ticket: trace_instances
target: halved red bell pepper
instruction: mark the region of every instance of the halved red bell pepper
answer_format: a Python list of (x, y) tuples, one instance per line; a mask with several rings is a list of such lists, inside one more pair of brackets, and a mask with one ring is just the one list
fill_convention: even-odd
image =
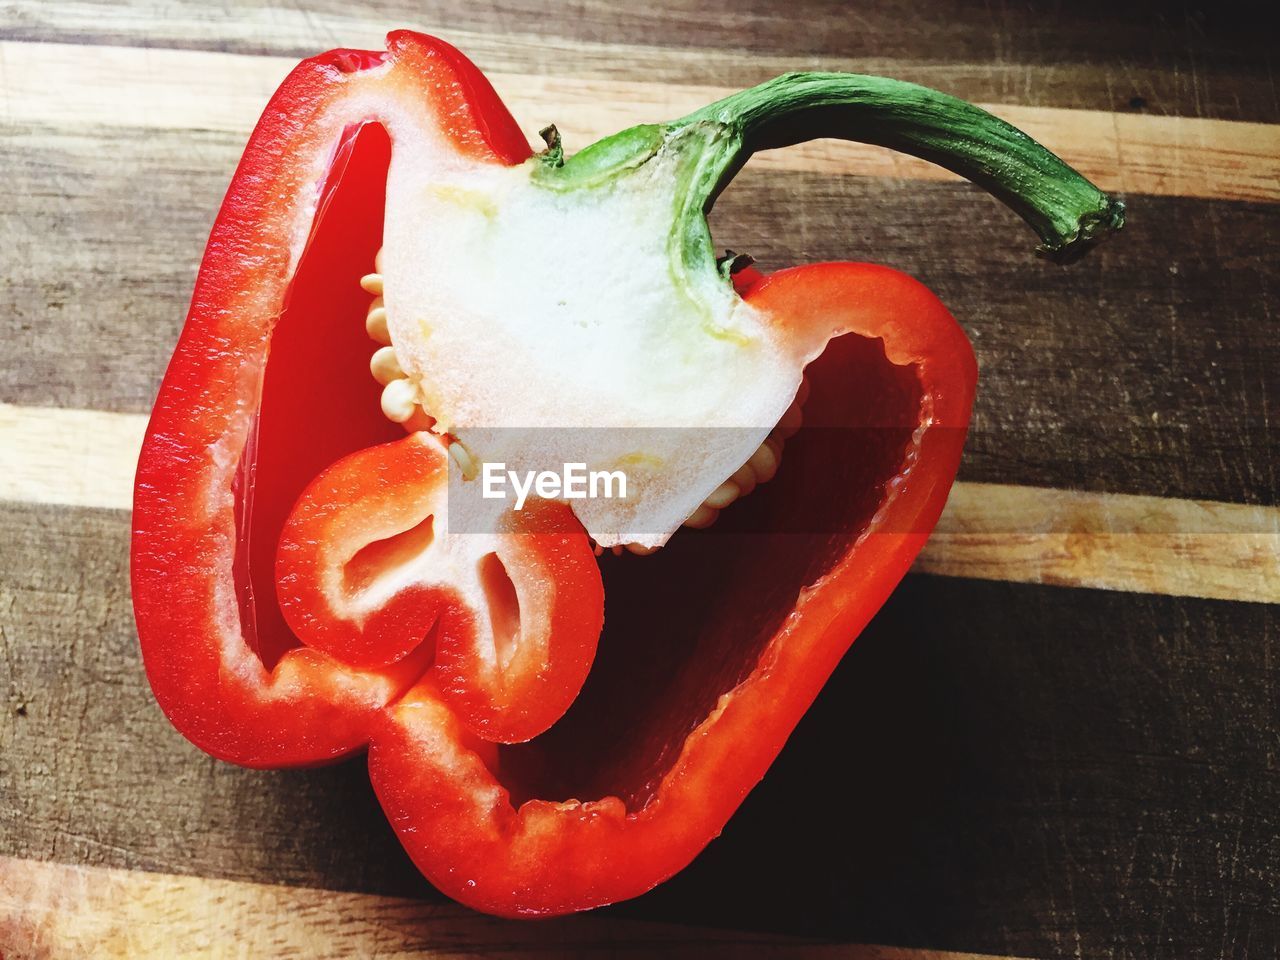
[[(941, 94), (878, 78), (791, 74), (669, 125), (633, 128), (564, 160), (556, 143), (537, 158), (482, 74), (449, 45), (401, 31), (382, 53), (337, 51), (301, 63), (273, 98), (250, 141), (211, 235), (186, 325), (158, 396), (138, 468), (132, 553), (134, 602), (147, 673), (161, 706), (182, 733), (215, 757), (259, 767), (325, 763), (366, 747), (374, 788), (411, 857), (440, 890), (479, 909), (510, 916), (567, 913), (637, 895), (684, 867), (718, 832), (765, 771), (845, 650), (906, 572), (939, 516), (958, 465), (977, 379), (969, 341), (939, 301), (917, 282), (884, 267), (838, 262), (775, 272), (716, 270), (704, 213), (750, 152), (823, 134), (869, 140), (932, 158), (987, 186), (1035, 226), (1049, 255), (1068, 260), (1122, 224), (1122, 209), (1012, 127)], [(483, 533), (450, 532), (446, 482), (450, 446), (467, 435), (448, 415), (461, 402), (447, 375), (434, 398), (420, 385), (423, 420), (407, 435), (383, 416), (364, 327), (369, 297), (359, 286), (381, 246), (404, 233), (403, 212), (383, 209), (393, 184), (423, 174), (403, 156), (439, 160), (442, 180), (426, 185), (480, 224), (509, 215), (447, 181), (453, 169), (520, 170), (561, 207), (582, 191), (615, 195), (655, 158), (672, 158), (669, 255), (678, 282), (723, 284), (710, 293), (742, 312), (713, 316), (703, 332), (735, 349), (752, 337), (721, 322), (752, 324), (810, 384), (802, 431), (787, 443), (782, 470), (725, 511), (715, 531), (680, 531), (653, 556), (596, 561), (588, 532), (565, 502), (539, 501)], [(390, 322), (396, 351), (405, 346), (407, 315)], [(486, 370), (462, 371), (484, 390)]]

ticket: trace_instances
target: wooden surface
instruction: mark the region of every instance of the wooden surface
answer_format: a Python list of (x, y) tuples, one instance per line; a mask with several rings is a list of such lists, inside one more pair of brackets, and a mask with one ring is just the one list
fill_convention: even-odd
[(509, 922), (481, 916), (454, 904), (433, 904), (419, 900), (49, 863), (0, 857), (0, 935), (14, 956), (76, 955), (125, 960), (139, 956), (318, 957), (350, 954), (388, 958), (468, 958), (478, 956), (518, 959), (532, 955), (576, 958), (661, 956), (703, 960), (787, 960), (791, 958), (858, 960), (978, 960), (978, 955), (866, 945), (848, 946), (735, 931), (704, 931), (678, 925), (595, 917), (522, 924), (516, 937)]
[[(1273, 36), (1235, 5), (738, 2), (732, 5), (508, 2), (114, 3), (3, 0), (0, 4), (0, 326), (0, 932), (0, 956), (535, 955), (842, 956), (920, 960), (945, 950), (1040, 957), (1272, 957), (1280, 947), (1280, 679), (1276, 397), (1280, 396), (1280, 110)], [(928, 552), (849, 655), (764, 782), (692, 868), (640, 900), (585, 917), (528, 926), (481, 918), (445, 902), (414, 872), (378, 811), (361, 760), (319, 771), (253, 772), (210, 761), (174, 733), (151, 700), (138, 658), (127, 589), (128, 486), (141, 425), (181, 323), (206, 232), (248, 131), (271, 90), (297, 57), (336, 46), (373, 47), (392, 26), (425, 28), (457, 43), (491, 75), (528, 131), (555, 120), (571, 148), (633, 121), (668, 119), (724, 91), (793, 68), (854, 69), (922, 81), (988, 105), (1031, 131), (1129, 201), (1131, 222), (1123, 237), (1067, 271), (1030, 258), (1031, 236), (995, 203), (945, 174), (873, 149), (821, 145), (752, 161), (712, 216), (718, 243), (752, 253), (767, 267), (845, 257), (887, 262), (926, 281), (968, 328), (983, 367), (977, 417), (956, 494)]]

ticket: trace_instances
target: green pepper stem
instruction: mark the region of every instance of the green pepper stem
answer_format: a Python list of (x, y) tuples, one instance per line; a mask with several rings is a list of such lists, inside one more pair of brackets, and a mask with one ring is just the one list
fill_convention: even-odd
[(665, 126), (668, 132), (708, 125), (719, 134), (690, 186), (701, 196), (689, 197), (708, 211), (718, 195), (753, 153), (827, 136), (883, 146), (929, 160), (985, 188), (1026, 220), (1041, 238), (1040, 254), (1056, 262), (1070, 262), (1124, 225), (1124, 204), (1104, 193), (1042, 145), (1018, 129), (974, 105), (926, 87), (887, 78), (852, 74), (799, 72), (786, 74), (753, 88), (732, 95)]

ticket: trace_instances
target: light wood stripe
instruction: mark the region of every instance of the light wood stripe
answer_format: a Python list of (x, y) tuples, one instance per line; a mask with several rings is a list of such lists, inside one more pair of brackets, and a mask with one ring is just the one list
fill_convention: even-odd
[(847, 960), (980, 960), (979, 955), (917, 949), (814, 943), (788, 937), (590, 916), (543, 922), (505, 921), (476, 914), (459, 906), (379, 896), (72, 865), (0, 857), (0, 958), (80, 957), (115, 958), (185, 957), (218, 958), (407, 957), (470, 958), (481, 952), (488, 957), (604, 956), (613, 957), (836, 958)]
[[(291, 59), (190, 51), (9, 42), (0, 43), (0, 60), (5, 70), (0, 116), (7, 124), (75, 130), (100, 125), (163, 129), (213, 129), (247, 135), (268, 97), (295, 62)], [(1034, 135), (1105, 189), (1125, 192), (1260, 201), (1280, 201), (1280, 125), (1052, 108), (987, 105), (992, 111)], [(491, 78), (533, 140), (539, 127), (554, 120), (571, 150), (635, 123), (674, 119), (731, 91), (720, 87), (496, 73)], [(765, 168), (950, 181), (954, 175), (926, 163), (878, 148), (824, 140), (757, 158)]]
[(0, 403), (0, 500), (112, 509), (131, 509), (133, 479), (147, 421), (144, 415), (55, 408), (22, 407)]
[[(918, 572), (951, 576), (1270, 603), (1280, 602), (1280, 508), (1216, 502), (964, 482), (956, 484), (941, 522), (915, 567)], [(131, 506), (133, 473), (147, 418), (141, 415), (0, 404), (0, 500), (128, 510)]]
[(1280, 508), (1216, 502), (979, 483), (957, 483), (938, 526), (916, 564), (915, 571), (943, 575), (1182, 596), (1274, 603), (1280, 602)]

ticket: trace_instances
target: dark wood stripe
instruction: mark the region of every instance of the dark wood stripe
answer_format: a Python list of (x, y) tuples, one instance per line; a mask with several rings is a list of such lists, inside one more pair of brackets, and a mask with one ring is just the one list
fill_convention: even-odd
[(0, 143), (0, 163), (7, 173), (0, 185), (0, 258), (21, 268), (9, 271), (0, 291), (0, 324), (6, 344), (6, 360), (0, 373), (0, 399), (15, 403), (146, 412), (182, 326), (206, 238), (244, 144), (242, 138), (199, 131), (160, 133), (104, 129), (90, 134), (55, 134), (47, 130), (10, 127)]
[(383, 0), (375, 17), (340, 0), (309, 3), (306, 10), (244, 8), (239, 15), (190, 0), (167, 4), (163, 18), (118, 9), (111, 17), (98, 16), (90, 4), (61, 5), (21, 0), (7, 4), (0, 38), (171, 47), (304, 57), (335, 46), (380, 46), (385, 29), (407, 27), (436, 33), (456, 43), (485, 69), (746, 86), (788, 69), (840, 69), (883, 73), (936, 86), (971, 100), (1266, 121), (1280, 120), (1274, 77), (1274, 43), (1257, 22), (1263, 6), (1249, 3), (1120, 4), (1036, 2), (996, 7), (900, 0), (853, 6), (836, 2), (776, 4), (770, 0), (742, 0), (728, 13), (691, 0), (653, 5), (586, 2), (552, 17), (542, 0), (523, 0), (499, 5), (443, 0), (425, 8), (414, 0)]
[[(1249, 955), (1270, 956), (1276, 947), (1280, 775), (1277, 771), (1277, 637), (1274, 607), (910, 576), (849, 654), (769, 775), (725, 832), (691, 868), (651, 895), (613, 912), (626, 916), (1025, 956), (1198, 955), (1191, 945), (1248, 944)], [(312, 771), (251, 772), (212, 761), (174, 733), (151, 700), (140, 665), (127, 595), (126, 518), (109, 511), (7, 505), (0, 508), (0, 610), (4, 610), (0, 670), (0, 854), (438, 899), (407, 861), (378, 811), (360, 761)]]
[[(962, 475), (964, 479), (1268, 504), (1276, 503), (1277, 436), (1272, 410), (1280, 351), (1270, 320), (1280, 283), (1280, 206), (1180, 198), (1130, 197), (1130, 224), (1118, 239), (1065, 270), (1032, 258), (1033, 236), (995, 202), (962, 185), (748, 170), (722, 198), (712, 219), (720, 244), (755, 254), (766, 268), (830, 259), (865, 259), (886, 263), (919, 277), (943, 298), (973, 337), (982, 368), (977, 419)], [(0, 186), (0, 256), (23, 265), (0, 288), (0, 319), (11, 359), (0, 373), (0, 401), (145, 413), (180, 328), (203, 242), (242, 144), (232, 135), (206, 132), (102, 129), (79, 135), (26, 127), (0, 144), (0, 159), (9, 175)]]

